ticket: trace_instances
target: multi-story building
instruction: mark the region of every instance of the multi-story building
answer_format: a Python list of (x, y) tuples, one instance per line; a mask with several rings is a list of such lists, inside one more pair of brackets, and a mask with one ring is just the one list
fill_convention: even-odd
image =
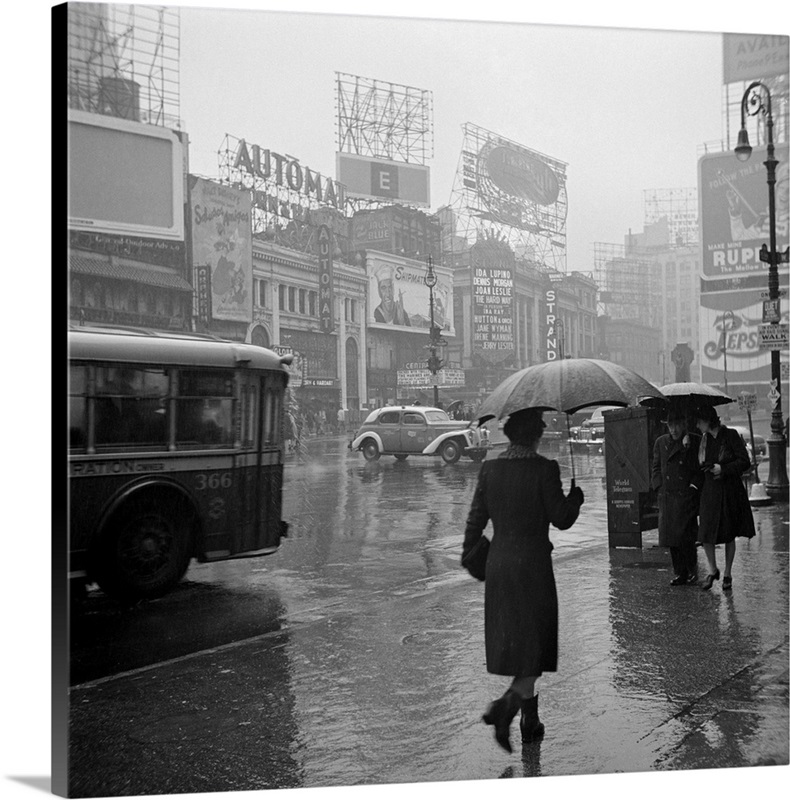
[(254, 344), (295, 353), (295, 367), (292, 372), (291, 387), (300, 390), (300, 404), (305, 408), (323, 412), (327, 419), (340, 408), (356, 411), (367, 402), (367, 387), (364, 357), (367, 349), (365, 323), (366, 279), (363, 267), (338, 260), (333, 262), (332, 332), (321, 331), (319, 266), (317, 257), (311, 253), (300, 252), (257, 237), (253, 242), (253, 294), (252, 317), (244, 338)]
[(184, 207), (188, 140), (178, 121), (178, 80), (173, 51), (178, 47), (179, 11), (140, 6), (115, 6), (89, 3), (69, 6), (68, 15), (69, 192), (68, 221), (69, 317), (73, 322), (140, 326), (158, 329), (188, 330), (191, 325), (192, 286), (188, 278)]

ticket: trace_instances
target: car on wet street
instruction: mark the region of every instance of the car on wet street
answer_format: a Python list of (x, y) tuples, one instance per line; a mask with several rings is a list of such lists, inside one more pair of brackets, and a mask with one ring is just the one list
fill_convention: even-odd
[(362, 452), (366, 461), (376, 461), (383, 455), (392, 455), (398, 460), (403, 461), (409, 456), (439, 456), (448, 464), (455, 463), (463, 456), (479, 462), (483, 460), (491, 448), (488, 432), (485, 428), (473, 427), (470, 422), (452, 420), (444, 410), (433, 407), (415, 405), (389, 406), (374, 410), (365, 420), (349, 443), (349, 449)]
[(755, 463), (760, 463), (767, 458), (767, 443), (764, 437), (754, 434), (753, 438), (754, 442), (754, 453), (752, 447), (752, 436), (748, 427), (736, 425), (727, 425), (739, 433), (749, 455), (750, 462)]

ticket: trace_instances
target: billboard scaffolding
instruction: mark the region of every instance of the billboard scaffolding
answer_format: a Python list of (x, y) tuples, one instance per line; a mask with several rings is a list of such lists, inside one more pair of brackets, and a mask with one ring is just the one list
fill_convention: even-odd
[(658, 268), (650, 253), (634, 247), (627, 248), (623, 245), (595, 242), (594, 247), (594, 279), (599, 288), (598, 297), (600, 313), (614, 319), (625, 319), (636, 320), (649, 327), (661, 329), (660, 311), (662, 295)]
[(464, 137), (461, 156), (452, 191), (451, 204), (452, 213), (445, 216), (454, 226), (451, 238), (455, 245), (469, 248), (480, 239), (496, 238), (506, 241), (518, 258), (528, 260), (541, 270), (565, 272), (566, 266), (566, 219), (567, 215), (566, 164), (471, 123), (463, 125)]
[(68, 108), (90, 113), (116, 117), (176, 129), (180, 128), (179, 112), (180, 90), (179, 64), (180, 12), (177, 8), (123, 4), (75, 3), (68, 7)]
[(644, 191), (645, 225), (651, 225), (663, 218), (667, 220), (670, 238), (670, 242), (675, 245), (684, 245), (697, 244), (699, 240), (698, 200), (696, 187), (688, 188), (652, 189)]
[(433, 155), (433, 100), (431, 91), (336, 71), (335, 101), (337, 145), (337, 178), (348, 187), (346, 202), (352, 211), (374, 208), (395, 203), (426, 207), (430, 205), (430, 173), (426, 163)]
[(345, 73), (336, 72), (336, 126), (338, 152), (422, 165), (433, 157), (433, 100), (431, 91)]

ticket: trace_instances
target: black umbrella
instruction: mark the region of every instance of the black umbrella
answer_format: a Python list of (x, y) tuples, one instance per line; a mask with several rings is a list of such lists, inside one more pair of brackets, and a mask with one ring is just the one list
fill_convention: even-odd
[[(495, 417), (501, 419), (523, 409), (554, 410), (570, 414), (584, 407), (606, 405), (623, 407), (636, 404), (644, 398), (664, 399), (664, 395), (655, 386), (632, 370), (609, 361), (594, 359), (563, 359), (530, 366), (509, 376), (484, 401), (477, 413), (479, 424)], [(574, 468), (571, 449), (572, 473)]]
[(632, 370), (609, 361), (594, 359), (564, 359), (530, 366), (511, 375), (495, 388), (479, 409), (476, 417), (482, 422), (495, 417), (501, 419), (517, 411), (529, 408), (560, 411), (570, 414), (584, 407), (604, 405), (623, 406), (635, 405), (643, 398), (663, 399), (664, 395), (655, 386)]

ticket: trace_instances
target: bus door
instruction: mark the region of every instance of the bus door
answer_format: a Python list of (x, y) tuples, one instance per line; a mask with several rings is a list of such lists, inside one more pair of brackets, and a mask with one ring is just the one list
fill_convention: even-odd
[(234, 552), (245, 552), (278, 547), (280, 538), (282, 470), (281, 447), (281, 417), (283, 386), (279, 376), (242, 372), (238, 379), (239, 414), (238, 419), (238, 450), (235, 493), (239, 523), (235, 532)]
[(258, 488), (256, 495), (260, 547), (279, 547), (281, 532), (283, 471), (282, 454), (282, 423), (284, 390), (285, 386), (283, 376), (276, 374), (271, 374), (260, 378), (259, 387), (259, 423), (258, 468), (257, 472)]

